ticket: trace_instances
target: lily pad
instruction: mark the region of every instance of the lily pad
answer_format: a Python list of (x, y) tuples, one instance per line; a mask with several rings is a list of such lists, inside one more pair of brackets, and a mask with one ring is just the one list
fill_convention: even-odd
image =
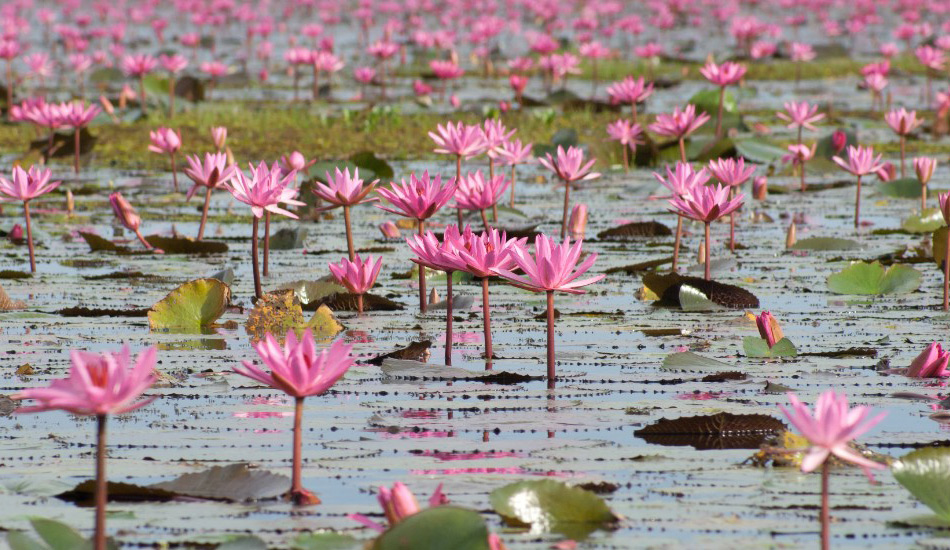
[(828, 276), (827, 283), (830, 291), (837, 294), (854, 295), (874, 295), (903, 294), (912, 292), (919, 288), (921, 281), (921, 273), (912, 267), (899, 264), (895, 264), (885, 269), (880, 262), (876, 261), (872, 263), (855, 262), (840, 272)]
[(787, 338), (783, 338), (775, 343), (773, 347), (769, 348), (768, 343), (765, 339), (757, 337), (750, 336), (743, 338), (743, 350), (747, 357), (755, 358), (795, 357), (798, 353), (793, 343)]
[(301, 280), (283, 284), (279, 286), (279, 290), (293, 290), (301, 304), (309, 304), (331, 295), (347, 291), (344, 287), (335, 282), (322, 280), (312, 281), (305, 281)]
[(377, 538), (372, 545), (372, 550), (442, 550), (450, 548), (454, 550), (489, 550), (488, 539), (488, 530), (484, 520), (478, 512), (458, 507), (442, 505), (423, 510), (400, 521)]
[[(93, 546), (91, 539), (85, 539), (81, 534), (71, 527), (63, 523), (54, 520), (43, 518), (30, 518), (31, 525), (42, 542), (36, 540), (22, 532), (12, 531), (7, 534), (7, 540), (10, 550), (92, 550)], [(117, 546), (112, 538), (108, 538), (106, 544), (108, 550), (116, 550)]]
[(946, 225), (942, 214), (940, 210), (936, 208), (927, 208), (921, 213), (912, 215), (902, 221), (901, 228), (907, 232), (916, 233), (931, 233)]
[(831, 237), (812, 237), (800, 240), (790, 247), (791, 250), (811, 250), (818, 251), (841, 250), (849, 250), (861, 248), (859, 242), (849, 239)]
[(180, 286), (154, 305), (148, 313), (149, 325), (152, 330), (198, 331), (203, 328), (211, 326), (225, 311), (230, 301), (231, 292), (229, 286), (216, 279), (207, 278), (191, 281)]
[(250, 313), (245, 324), (245, 331), (256, 339), (262, 339), (266, 333), (272, 334), (279, 339), (283, 338), (290, 328), (299, 333), (309, 328), (313, 331), (315, 339), (320, 340), (331, 338), (341, 331), (343, 327), (334, 317), (331, 310), (324, 305), (320, 306), (309, 321), (304, 320), (303, 311), (299, 300), (294, 292), (288, 289), (265, 294), (255, 305), (254, 309)]
[[(718, 111), (720, 96), (720, 88), (699, 90), (686, 102), (695, 105), (698, 112), (707, 112), (711, 117), (715, 117)], [(727, 90), (724, 95), (723, 100), (723, 113), (730, 113), (735, 112), (737, 107), (737, 101), (735, 96), (731, 91)]]
[(194, 473), (185, 474), (173, 480), (155, 484), (148, 487), (195, 498), (238, 502), (277, 498), (287, 491), (291, 481), (285, 476), (262, 470), (251, 468), (245, 463), (237, 463), (224, 466), (214, 466), (206, 470)]
[(891, 465), (891, 470), (895, 479), (909, 491), (919, 500), (933, 510), (937, 516), (946, 521), (950, 522), (950, 447), (930, 447), (916, 450), (902, 457)]
[[(380, 159), (372, 151), (362, 151), (351, 155), (348, 160), (361, 169), (361, 177), (366, 170), (370, 170), (374, 175), (374, 179), (391, 180), (394, 176), (394, 171), (391, 165), (384, 160)], [(367, 176), (363, 176), (364, 180)]]
[(689, 285), (684, 284), (679, 286), (679, 293), (678, 297), (680, 305), (683, 311), (695, 312), (712, 311), (720, 310), (724, 308), (710, 300), (706, 295), (699, 290)]
[(606, 527), (618, 519), (600, 496), (592, 492), (554, 480), (532, 480), (513, 483), (494, 490), (490, 495), (490, 501), (493, 508), (504, 520), (507, 524), (518, 527), (530, 527), (533, 533), (558, 532), (576, 540), (584, 538), (595, 530)]
[(680, 287), (685, 284), (699, 291), (714, 303), (728, 308), (739, 309), (754, 309), (759, 307), (759, 300), (755, 295), (743, 288), (697, 277), (683, 276), (676, 273), (648, 273), (643, 276), (643, 284), (659, 298), (655, 305), (671, 307), (681, 306), (679, 298)]
[(672, 230), (663, 224), (655, 221), (649, 221), (647, 222), (633, 222), (605, 230), (597, 234), (597, 239), (625, 240), (646, 238), (672, 235)]
[(356, 550), (363, 547), (360, 541), (349, 535), (331, 532), (321, 532), (319, 533), (307, 533), (299, 535), (291, 541), (291, 548), (294, 550)]
[(738, 156), (742, 156), (748, 161), (764, 164), (768, 164), (780, 160), (784, 155), (789, 154), (787, 150), (769, 142), (759, 139), (744, 139), (734, 141)]
[(920, 182), (915, 178), (899, 178), (886, 182), (884, 182), (877, 186), (878, 191), (886, 196), (894, 198), (917, 199), (921, 198), (922, 190)]
[(144, 238), (153, 246), (160, 249), (167, 254), (213, 254), (224, 253), (228, 251), (228, 247), (226, 243), (206, 240), (199, 241), (188, 237), (167, 237), (156, 235), (149, 235)]
[(635, 436), (640, 437), (652, 444), (676, 446), (692, 446), (698, 450), (715, 449), (758, 448), (767, 437), (786, 429), (785, 424), (772, 416), (760, 414), (735, 414), (722, 412), (714, 415), (690, 416), (673, 419), (663, 419), (634, 432)]

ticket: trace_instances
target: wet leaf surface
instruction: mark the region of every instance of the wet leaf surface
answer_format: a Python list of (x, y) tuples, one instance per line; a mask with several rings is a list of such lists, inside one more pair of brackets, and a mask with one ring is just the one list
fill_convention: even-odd
[(510, 525), (528, 527), (532, 534), (557, 532), (574, 539), (583, 539), (596, 529), (605, 527), (617, 519), (605, 502), (595, 493), (554, 480), (533, 480), (509, 484), (492, 491), (490, 498), (493, 509)]
[(655, 423), (635, 431), (634, 435), (642, 438), (651, 444), (678, 446), (691, 446), (699, 450), (708, 449), (749, 449), (758, 448), (772, 433), (786, 429), (784, 423), (771, 416), (758, 414), (735, 414), (722, 412), (714, 415), (683, 417), (672, 419), (661, 419)]

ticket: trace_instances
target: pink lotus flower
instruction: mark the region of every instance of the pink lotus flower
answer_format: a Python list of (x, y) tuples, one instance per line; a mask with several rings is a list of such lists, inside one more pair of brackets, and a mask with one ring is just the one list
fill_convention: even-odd
[(584, 154), (582, 149), (570, 146), (566, 152), (559, 144), (555, 159), (548, 152), (545, 159), (539, 159), (540, 163), (549, 170), (555, 173), (565, 184), (564, 206), (562, 214), (561, 237), (566, 236), (566, 228), (569, 206), (569, 199), (571, 183), (577, 181), (584, 181), (597, 178), (601, 174), (589, 171), (597, 159), (591, 159), (584, 165)]
[(388, 208), (380, 205), (376, 206), (388, 212), (422, 221), (428, 219), (446, 204), (454, 195), (456, 188), (456, 182), (452, 180), (443, 185), (441, 176), (436, 175), (432, 178), (426, 170), (421, 177), (416, 177), (415, 173), (410, 174), (410, 179), (408, 183), (404, 179), (400, 185), (393, 181), (391, 190), (382, 188), (376, 190), (386, 201), (392, 204), (394, 208)]
[(804, 43), (794, 42), (790, 44), (790, 56), (792, 61), (797, 62), (805, 62), (815, 60), (816, 54), (811, 45)]
[(358, 305), (358, 313), (363, 313), (363, 295), (371, 289), (375, 282), (381, 268), (382, 261), (381, 257), (374, 259), (369, 256), (364, 260), (356, 253), (353, 261), (343, 258), (339, 264), (328, 263), (329, 269), (336, 280), (353, 294), (357, 295)]
[(873, 148), (869, 146), (865, 147), (860, 146), (856, 147), (852, 146), (848, 146), (847, 150), (848, 154), (848, 160), (846, 163), (842, 158), (835, 156), (832, 160), (842, 168), (852, 174), (858, 176), (866, 175), (877, 171), (880, 167), (881, 155), (874, 157)]
[(225, 189), (225, 185), (235, 174), (236, 168), (227, 164), (227, 156), (223, 153), (205, 153), (204, 161), (197, 155), (186, 157), (189, 167), (185, 169), (185, 173), (194, 183), (187, 193), (186, 200), (190, 200), (200, 187), (205, 187), (205, 200), (202, 212), (202, 216), (198, 231), (197, 240), (202, 240), (207, 219), (207, 215), (213, 189)]
[(362, 84), (368, 84), (372, 82), (376, 76), (376, 70), (371, 67), (357, 67), (353, 72), (355, 79)]
[(765, 311), (756, 317), (756, 323), (760, 337), (766, 341), (770, 350), (780, 340), (784, 337), (782, 330), (778, 322), (769, 311)]
[(502, 160), (504, 164), (513, 166), (519, 164), (523, 164), (532, 162), (534, 158), (532, 154), (533, 143), (524, 144), (518, 139), (502, 142), (495, 150), (498, 157)]
[[(406, 485), (401, 482), (396, 482), (391, 490), (384, 486), (379, 487), (379, 492), (377, 498), (386, 518), (388, 526), (391, 527), (410, 516), (419, 512), (421, 509), (415, 497)], [(349, 518), (369, 528), (381, 533), (386, 531), (386, 526), (381, 525), (360, 514), (349, 514)], [(448, 500), (442, 492), (442, 484), (439, 485), (429, 500), (429, 506), (434, 507), (447, 504)]]
[(338, 206), (350, 206), (379, 199), (365, 199), (368, 194), (372, 192), (379, 180), (375, 180), (367, 184), (360, 178), (358, 168), (354, 170), (352, 177), (347, 167), (342, 173), (337, 167), (333, 175), (326, 171), (326, 184), (316, 181), (313, 188), (313, 193), (331, 204)]
[(188, 59), (181, 55), (177, 54), (170, 55), (159, 55), (158, 58), (159, 63), (164, 70), (172, 74), (176, 74), (185, 69), (188, 65)]
[(243, 367), (235, 367), (233, 371), (285, 393), (295, 398), (293, 469), (291, 487), (289, 496), (297, 504), (316, 504), (320, 502), (317, 496), (303, 488), (301, 479), (302, 461), (302, 418), (304, 398), (325, 393), (355, 363), (350, 354), (353, 347), (339, 340), (318, 353), (312, 331), (308, 328), (298, 340), (292, 328), (286, 333), (285, 343), (282, 347), (273, 335), (268, 333), (263, 340), (252, 344), (269, 372), (262, 370), (249, 361), (243, 361)]
[(784, 104), (785, 111), (775, 113), (778, 118), (788, 123), (787, 128), (807, 129), (814, 132), (817, 128), (813, 124), (825, 118), (825, 113), (818, 113), (818, 105), (811, 105), (806, 101), (789, 101)]
[(831, 137), (831, 142), (832, 148), (836, 154), (840, 154), (847, 144), (847, 134), (840, 130), (836, 130)]
[(295, 175), (295, 171), (283, 177), (279, 168), (276, 163), (269, 168), (266, 162), (261, 162), (257, 167), (249, 162), (250, 177), (245, 176), (244, 172), (236, 169), (230, 181), (223, 183), (224, 188), (228, 190), (235, 199), (250, 206), (255, 218), (262, 218), (266, 211), (296, 219), (298, 216), (278, 206), (281, 202), (289, 205), (304, 206), (303, 202), (294, 199), (299, 192), (290, 186)]
[(869, 410), (862, 406), (849, 409), (846, 396), (837, 394), (833, 389), (820, 394), (816, 404), (814, 413), (793, 394), (788, 394), (792, 409), (791, 411), (782, 406), (779, 407), (793, 426), (813, 445), (802, 461), (802, 472), (810, 472), (825, 464), (829, 456), (833, 455), (844, 461), (850, 462), (862, 468), (869, 479), (874, 480), (870, 469), (886, 469), (885, 465), (869, 460), (851, 448), (848, 443), (866, 432), (882, 420), (886, 413), (881, 413), (865, 423)]
[(611, 139), (618, 141), (623, 145), (627, 146), (641, 144), (644, 143), (639, 139), (642, 134), (642, 128), (639, 124), (633, 123), (629, 120), (625, 119), (620, 119), (607, 125), (607, 132)]
[(431, 60), (429, 63), (430, 68), (436, 77), (442, 80), (449, 80), (459, 78), (465, 74), (465, 71), (454, 62), (450, 60)]
[(569, 222), (569, 234), (572, 239), (583, 239), (585, 233), (588, 216), (588, 209), (586, 204), (580, 203), (574, 206), (572, 210)]
[(437, 132), (429, 132), (429, 137), (436, 143), (437, 147), (433, 152), (444, 154), (452, 154), (465, 159), (484, 153), (487, 147), (481, 127), (467, 125), (461, 122), (454, 123), (449, 122), (444, 125), (437, 125)]
[(712, 61), (708, 61), (705, 66), (699, 69), (699, 72), (709, 81), (719, 87), (726, 87), (738, 83), (746, 73), (747, 69), (744, 65), (728, 61), (718, 65)]
[(228, 133), (226, 127), (212, 127), (211, 129), (212, 141), (218, 151), (222, 151), (225, 147)]
[(931, 70), (938, 71), (942, 70), (945, 62), (944, 53), (940, 50), (927, 45), (922, 45), (915, 50), (915, 54), (919, 62), (927, 68)]
[(918, 179), (922, 185), (926, 186), (930, 181), (938, 163), (936, 159), (931, 157), (916, 157), (913, 161), (915, 172)]
[(397, 225), (391, 221), (387, 221), (379, 225), (379, 227), (384, 239), (395, 239), (401, 237), (401, 233)]
[(649, 126), (650, 130), (657, 134), (678, 140), (680, 148), (682, 162), (686, 162), (684, 140), (711, 118), (705, 113), (696, 114), (696, 107), (689, 103), (684, 110), (680, 111), (678, 107), (674, 108), (673, 113), (669, 114), (662, 113), (657, 115), (655, 122)]
[(12, 173), (12, 181), (0, 176), (0, 201), (7, 200), (24, 201), (24, 214), (30, 263), (31, 273), (36, 273), (35, 251), (32, 234), (29, 202), (33, 199), (55, 190), (61, 182), (50, 182), (51, 174), (51, 169), (43, 169), (31, 166), (28, 172), (19, 166), (14, 166)]
[(16, 413), (28, 413), (55, 410), (62, 410), (79, 415), (94, 415), (121, 414), (140, 408), (154, 401), (157, 397), (140, 400), (141, 394), (152, 386), (156, 379), (154, 372), (157, 350), (154, 346), (140, 353), (133, 365), (128, 346), (124, 346), (121, 351), (98, 354), (74, 350), (70, 352), (71, 366), (68, 378), (54, 380), (48, 388), (26, 389), (12, 396), (14, 400), (31, 399), (38, 401), (37, 405), (17, 409)]
[(725, 185), (732, 187), (740, 186), (747, 181), (755, 170), (755, 166), (749, 166), (747, 169), (744, 164), (744, 159), (740, 157), (738, 160), (732, 158), (711, 160), (709, 164), (709, 170), (719, 181)]
[(703, 186), (694, 188), (690, 195), (674, 197), (668, 201), (672, 207), (671, 211), (679, 213), (688, 218), (705, 223), (710, 223), (734, 211), (742, 206), (744, 195), (740, 194), (736, 197), (730, 200), (728, 196), (730, 189), (717, 183), (716, 187), (710, 186)]
[(529, 81), (527, 76), (516, 74), (511, 74), (509, 77), (509, 85), (515, 93), (515, 100), (520, 102), (523, 93)]
[(892, 130), (897, 134), (901, 136), (905, 136), (912, 132), (925, 122), (916, 116), (916, 111), (908, 111), (904, 108), (892, 110), (885, 115), (885, 121)]
[(484, 143), (485, 152), (492, 163), (499, 155), (497, 149), (509, 140), (516, 130), (507, 130), (503, 122), (498, 119), (490, 118), (485, 120), (481, 129), (482, 139)]
[(80, 134), (81, 128), (87, 125), (101, 112), (98, 106), (92, 105), (86, 107), (84, 101), (78, 100), (61, 104), (61, 115), (63, 124), (74, 128), (74, 173), (79, 174), (79, 160), (81, 149)]
[(175, 155), (182, 146), (180, 131), (175, 131), (169, 128), (163, 127), (159, 127), (158, 129), (149, 133), (150, 139), (149, 151), (159, 154), (165, 154), (169, 155), (173, 177), (174, 190), (178, 193), (177, 172), (175, 164)]
[(646, 100), (653, 92), (653, 82), (646, 83), (643, 77), (636, 79), (630, 76), (622, 80), (614, 83), (607, 87), (607, 92), (610, 99), (611, 103), (616, 104), (621, 103), (630, 104), (632, 111), (632, 120), (635, 124), (637, 117), (637, 104)]
[(944, 351), (939, 343), (933, 341), (914, 359), (907, 370), (906, 375), (915, 378), (942, 378), (950, 376), (950, 371), (948, 371), (948, 363), (950, 363), (950, 351)]
[(706, 168), (702, 168), (698, 171), (694, 171), (690, 164), (682, 162), (677, 162), (673, 171), (667, 165), (666, 169), (667, 176), (665, 179), (659, 174), (654, 171), (653, 176), (665, 187), (670, 190), (674, 197), (683, 197), (691, 195), (694, 189), (702, 187), (707, 183), (711, 176)]
[(510, 184), (509, 180), (502, 174), (498, 174), (494, 178), (486, 179), (480, 169), (474, 172), (470, 172), (459, 181), (454, 195), (456, 207), (463, 210), (472, 210), (481, 211), (486, 228), (488, 224), (484, 211), (486, 208), (490, 208), (500, 200)]

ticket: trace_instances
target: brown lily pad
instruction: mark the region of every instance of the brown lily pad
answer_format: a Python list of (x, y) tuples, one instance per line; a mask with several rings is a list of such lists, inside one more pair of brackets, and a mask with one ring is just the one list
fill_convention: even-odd
[[(318, 299), (303, 306), (304, 311), (315, 311), (319, 306), (324, 305), (335, 311), (358, 311), (357, 295), (350, 293), (334, 293), (334, 294)], [(404, 306), (385, 297), (366, 293), (363, 297), (363, 308), (364, 312), (375, 311), (395, 311), (404, 309)]]
[(374, 358), (367, 361), (368, 364), (381, 366), (386, 359), (392, 359), (409, 360), (422, 362), (426, 362), (431, 355), (430, 350), (432, 343), (429, 339), (418, 342), (412, 341), (407, 347), (398, 349), (394, 351)]
[(620, 240), (627, 240), (672, 235), (672, 230), (663, 224), (655, 221), (647, 222), (633, 222), (605, 230), (597, 234), (597, 239)]
[(754, 294), (740, 287), (697, 277), (684, 276), (674, 273), (663, 274), (651, 273), (643, 276), (644, 285), (661, 298), (654, 304), (669, 307), (679, 307), (679, 293), (681, 285), (687, 285), (698, 290), (708, 299), (721, 306), (736, 309), (754, 309), (759, 307), (759, 300)]
[(65, 317), (147, 317), (149, 309), (132, 309), (126, 310), (102, 308), (89, 308), (81, 306), (59, 309), (56, 313)]
[(698, 450), (711, 449), (733, 449), (740, 448), (757, 449), (771, 435), (786, 429), (785, 423), (771, 416), (760, 414), (735, 414), (723, 412), (713, 415), (690, 416), (673, 419), (663, 419), (634, 432), (635, 436), (640, 437), (649, 443), (672, 446), (692, 446)]

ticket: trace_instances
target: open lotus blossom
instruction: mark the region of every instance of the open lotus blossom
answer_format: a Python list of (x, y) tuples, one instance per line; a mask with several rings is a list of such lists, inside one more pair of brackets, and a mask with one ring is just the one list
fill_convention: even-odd
[(516, 166), (520, 164), (525, 164), (534, 162), (534, 155), (532, 154), (533, 144), (523, 144), (519, 139), (515, 139), (504, 142), (496, 148), (499, 159), (505, 164), (511, 166), (511, 177), (510, 206), (514, 209), (515, 201), (515, 196)]
[(429, 137), (434, 141), (437, 146), (434, 152), (438, 153), (456, 155), (456, 181), (461, 180), (461, 162), (463, 158), (467, 159), (481, 154), (486, 151), (488, 145), (485, 140), (482, 128), (460, 122), (454, 123), (448, 122), (444, 125), (437, 125), (437, 131), (428, 133)]
[(493, 228), (488, 228), (481, 235), (475, 235), (468, 226), (454, 245), (454, 253), (457, 269), (467, 272), (480, 279), (482, 288), (483, 322), (485, 345), (486, 368), (490, 369), (493, 361), (492, 339), (490, 319), (489, 290), (489, 278), (496, 275), (497, 270), (511, 270), (516, 266), (512, 255), (513, 251), (526, 245), (527, 238), (518, 239), (514, 238), (508, 239), (506, 233)]
[[(709, 164), (709, 170), (721, 183), (730, 187), (730, 197), (734, 196), (737, 188), (747, 181), (755, 170), (754, 166), (745, 166), (743, 157), (739, 157), (738, 160), (732, 158), (711, 160)], [(735, 251), (735, 212), (730, 214), (730, 250)]]
[(785, 112), (777, 112), (776, 116), (780, 119), (788, 123), (786, 127), (797, 129), (798, 134), (797, 141), (800, 146), (802, 143), (802, 133), (803, 129), (814, 131), (818, 129), (813, 124), (824, 119), (826, 114), (818, 112), (818, 105), (813, 105), (805, 101), (798, 102), (793, 100), (784, 103)]
[(681, 111), (677, 106), (671, 114), (662, 113), (657, 115), (655, 122), (649, 126), (650, 131), (677, 140), (679, 144), (681, 156), (681, 162), (686, 162), (685, 147), (684, 140), (691, 134), (708, 121), (710, 117), (705, 112), (697, 115), (695, 105), (689, 104)]
[[(443, 185), (440, 175), (431, 177), (426, 170), (421, 177), (417, 177), (414, 172), (410, 174), (410, 179), (408, 183), (403, 179), (401, 185), (392, 181), (392, 189), (381, 188), (376, 191), (394, 207), (392, 209), (378, 204), (377, 207), (389, 212), (417, 220), (418, 224), (418, 234), (423, 235), (425, 231), (425, 221), (451, 200), (457, 187), (455, 178)], [(424, 267), (420, 266), (419, 273), (420, 301), (420, 312), (425, 313), (426, 309), (425, 276)]]
[[(685, 162), (677, 162), (673, 171), (667, 165), (666, 170), (667, 175), (666, 179), (654, 171), (653, 176), (665, 187), (671, 191), (673, 197), (683, 197), (690, 196), (694, 189), (705, 186), (711, 176), (705, 167), (695, 172), (691, 165)], [(683, 225), (683, 214), (677, 211), (677, 228), (675, 234), (672, 268), (673, 273), (677, 271), (679, 254), (681, 245)]]
[(916, 111), (908, 111), (904, 108), (892, 110), (885, 114), (885, 121), (888, 125), (899, 137), (900, 143), (901, 165), (901, 178), (905, 177), (906, 136), (922, 125), (924, 121), (917, 118)]
[(706, 186), (695, 188), (689, 196), (674, 197), (668, 201), (672, 207), (672, 211), (679, 213), (688, 218), (705, 223), (705, 268), (704, 275), (706, 280), (710, 280), (710, 224), (720, 218), (731, 213), (742, 206), (745, 196), (741, 194), (730, 199), (730, 188), (717, 183), (716, 187)]
[(635, 79), (631, 75), (622, 80), (614, 83), (607, 87), (607, 92), (612, 104), (618, 104), (624, 103), (630, 105), (632, 113), (631, 119), (634, 124), (637, 120), (637, 104), (644, 101), (653, 93), (654, 87), (653, 82), (648, 82), (642, 77)]
[(597, 257), (596, 253), (590, 254), (579, 264), (583, 241), (577, 241), (572, 245), (569, 238), (565, 238), (562, 244), (540, 233), (535, 240), (535, 254), (533, 258), (525, 246), (513, 246), (510, 253), (516, 267), (523, 271), (524, 275), (517, 274), (510, 270), (495, 268), (495, 272), (513, 286), (534, 292), (545, 292), (547, 296), (547, 369), (548, 387), (553, 389), (555, 381), (554, 338), (554, 292), (560, 292), (575, 294), (581, 294), (585, 292), (582, 288), (602, 280), (606, 275), (602, 274), (582, 279), (578, 279), (592, 267)]
[(882, 93), (889, 83), (886, 77), (879, 73), (872, 73), (864, 76), (864, 86), (872, 92), (872, 99), (871, 110), (872, 112), (876, 110), (878, 103), (883, 107), (883, 98)]
[(592, 159), (584, 163), (584, 151), (577, 147), (571, 146), (565, 151), (563, 147), (559, 145), (556, 152), (556, 156), (552, 157), (550, 153), (546, 153), (545, 158), (538, 159), (541, 164), (556, 175), (565, 184), (565, 190), (561, 229), (561, 237), (566, 236), (566, 228), (569, 206), (571, 184), (576, 181), (584, 181), (598, 178), (600, 173), (590, 171), (597, 159)]
[(357, 307), (359, 315), (363, 313), (363, 295), (372, 288), (380, 271), (382, 263), (382, 256), (375, 259), (368, 255), (364, 261), (357, 253), (353, 260), (343, 258), (339, 264), (329, 263), (328, 266), (335, 279), (351, 293), (357, 296)]
[(169, 82), (168, 86), (169, 92), (169, 108), (168, 113), (169, 117), (174, 116), (175, 110), (175, 96), (176, 76), (188, 66), (188, 59), (180, 54), (173, 54), (171, 55), (159, 55), (158, 60), (163, 69), (168, 72), (169, 78)]
[(944, 351), (941, 345), (936, 342), (932, 342), (912, 361), (906, 372), (907, 376), (915, 378), (945, 378), (950, 376), (950, 371), (948, 371), (948, 363), (950, 363), (950, 351)]
[(848, 146), (847, 150), (848, 156), (848, 160), (846, 163), (840, 156), (835, 156), (831, 159), (842, 168), (857, 177), (857, 184), (854, 223), (855, 228), (859, 227), (860, 215), (861, 183), (862, 176), (876, 172), (881, 168), (881, 154), (874, 158), (874, 152), (872, 147), (852, 146)]
[[(431, 231), (427, 231), (424, 235), (410, 235), (406, 240), (409, 247), (416, 256), (411, 260), (421, 268), (425, 267), (446, 272), (446, 343), (444, 356), (446, 365), (452, 365), (453, 325), (453, 273), (462, 269), (461, 261), (456, 254), (456, 250), (461, 243), (461, 236), (458, 226), (450, 224), (446, 226), (441, 243)], [(472, 229), (466, 227), (465, 233), (470, 234)]]
[(26, 389), (10, 397), (15, 400), (35, 400), (37, 405), (17, 408), (16, 413), (28, 413), (61, 410), (78, 415), (96, 416), (97, 422), (95, 501), (95, 527), (92, 546), (97, 550), (106, 550), (106, 513), (107, 497), (106, 459), (107, 455), (106, 436), (107, 415), (122, 414), (135, 410), (151, 403), (156, 397), (142, 399), (142, 394), (151, 387), (157, 378), (154, 373), (158, 351), (154, 346), (141, 352), (133, 364), (129, 348), (126, 344), (120, 351), (100, 354), (76, 350), (70, 352), (71, 367), (67, 378), (54, 380), (47, 388)]
[(928, 184), (932, 177), (937, 165), (937, 160), (932, 157), (916, 157), (913, 161), (916, 176), (922, 187), (921, 202), (921, 213), (926, 207)]
[(719, 100), (715, 133), (717, 137), (721, 136), (722, 130), (722, 116), (725, 94), (725, 88), (731, 85), (737, 84), (741, 81), (747, 70), (745, 66), (741, 64), (727, 61), (719, 65), (710, 60), (699, 71), (709, 81), (720, 88)]
[(633, 123), (626, 119), (620, 119), (607, 125), (607, 130), (608, 136), (612, 139), (620, 142), (622, 146), (622, 155), (624, 170), (629, 172), (629, 153), (630, 149), (636, 150), (636, 145), (644, 143), (640, 138), (642, 134), (642, 128), (639, 124)]
[[(489, 179), (494, 180), (495, 176), (495, 162), (501, 155), (498, 149), (510, 139), (514, 134), (516, 130), (508, 130), (500, 119), (489, 118), (484, 121), (482, 128), (482, 136), (484, 144), (485, 153), (489, 160)], [(493, 219), (494, 223), (498, 221), (497, 203), (492, 203)]]
[(79, 158), (81, 150), (81, 143), (80, 138), (81, 128), (89, 124), (101, 111), (98, 106), (92, 105), (86, 106), (84, 101), (77, 100), (63, 104), (61, 113), (64, 125), (71, 126), (74, 130), (74, 173), (79, 174)]
[(158, 60), (150, 55), (146, 54), (125, 55), (121, 61), (121, 68), (126, 75), (137, 78), (139, 82), (139, 91), (140, 105), (143, 113), (147, 112), (146, 91), (144, 81), (145, 75), (151, 72), (157, 67)]
[(334, 206), (330, 208), (343, 207), (344, 219), (347, 241), (348, 253), (351, 260), (355, 260), (355, 251), (353, 240), (351, 223), (350, 208), (355, 205), (378, 200), (377, 198), (365, 198), (374, 190), (379, 179), (366, 183), (359, 177), (359, 169), (355, 168), (352, 175), (347, 167), (341, 172), (337, 166), (333, 174), (326, 172), (325, 176), (326, 184), (316, 181), (312, 188), (313, 193)]
[(930, 105), (932, 96), (932, 82), (934, 73), (943, 70), (945, 62), (944, 52), (929, 45), (920, 45), (914, 52), (919, 62), (924, 66), (926, 73), (926, 85), (924, 99), (924, 105)]
[(205, 198), (202, 210), (202, 215), (196, 240), (202, 240), (207, 220), (208, 211), (210, 204), (211, 196), (213, 189), (225, 189), (224, 184), (234, 176), (237, 167), (227, 165), (227, 156), (223, 153), (205, 153), (203, 162), (198, 155), (192, 155), (186, 158), (188, 165), (184, 172), (194, 183), (187, 193), (186, 200), (190, 200), (201, 187), (205, 187)]
[(846, 395), (838, 395), (834, 390), (828, 390), (820, 395), (815, 406), (814, 413), (792, 393), (788, 394), (791, 410), (779, 406), (792, 425), (812, 444), (801, 464), (802, 471), (807, 473), (821, 467), (822, 471), (821, 536), (823, 549), (829, 549), (830, 529), (828, 486), (830, 470), (828, 459), (831, 455), (861, 467), (869, 479), (873, 481), (871, 469), (886, 469), (886, 465), (868, 459), (852, 448), (849, 443), (872, 428), (884, 418), (884, 412), (869, 420), (867, 418), (870, 412), (866, 407), (861, 406), (850, 409)]
[(35, 249), (33, 241), (30, 211), (30, 201), (54, 190), (62, 183), (58, 181), (51, 182), (51, 170), (31, 166), (28, 171), (19, 166), (13, 166), (11, 180), (0, 176), (0, 201), (22, 201), (24, 205), (24, 214), (31, 272), (36, 273)]
[(486, 179), (480, 169), (474, 172), (470, 172), (459, 180), (454, 196), (456, 207), (461, 210), (479, 211), (486, 230), (490, 226), (484, 210), (498, 204), (511, 182), (502, 174)]
[(314, 337), (309, 328), (298, 338), (291, 328), (286, 334), (284, 345), (282, 347), (273, 334), (267, 333), (263, 340), (251, 344), (268, 370), (261, 369), (251, 361), (245, 360), (242, 367), (235, 367), (234, 372), (252, 379), (292, 396), (295, 400), (292, 483), (288, 496), (296, 505), (319, 504), (320, 498), (302, 487), (302, 427), (303, 405), (305, 397), (321, 395), (336, 383), (355, 362), (350, 353), (353, 347), (337, 339), (327, 348), (317, 352)]
[(798, 168), (800, 179), (800, 191), (804, 192), (806, 189), (805, 174), (805, 164), (815, 156), (817, 145), (817, 141), (809, 147), (803, 144), (788, 145), (789, 154), (782, 157), (783, 162), (790, 162)]
[(179, 191), (177, 180), (177, 174), (175, 156), (182, 146), (180, 131), (176, 131), (165, 127), (161, 127), (149, 133), (150, 143), (148, 150), (155, 153), (168, 155), (170, 159), (173, 182), (175, 192)]
[[(387, 520), (388, 527), (391, 527), (410, 516), (419, 512), (421, 509), (415, 497), (408, 487), (401, 482), (396, 482), (391, 490), (384, 486), (379, 487), (377, 499)], [(386, 526), (381, 525), (360, 514), (349, 514), (349, 518), (363, 525), (380, 533), (386, 531)], [(447, 498), (442, 492), (442, 484), (439, 484), (429, 499), (429, 507), (435, 507), (449, 503)]]
[(250, 177), (246, 176), (242, 170), (236, 170), (233, 177), (223, 184), (236, 200), (250, 206), (252, 213), (252, 233), (251, 250), (255, 292), (255, 296), (259, 299), (263, 296), (261, 285), (258, 258), (258, 235), (259, 219), (269, 212), (297, 219), (298, 216), (278, 206), (282, 203), (290, 205), (302, 206), (306, 204), (296, 199), (298, 191), (290, 186), (296, 175), (296, 171), (281, 177), (281, 171), (275, 162), (270, 168), (263, 160), (257, 167), (249, 162)]
[(769, 311), (765, 311), (756, 317), (756, 323), (758, 331), (762, 339), (766, 340), (767, 344), (770, 349), (780, 340), (782, 340), (784, 336), (780, 325), (773, 315)]

